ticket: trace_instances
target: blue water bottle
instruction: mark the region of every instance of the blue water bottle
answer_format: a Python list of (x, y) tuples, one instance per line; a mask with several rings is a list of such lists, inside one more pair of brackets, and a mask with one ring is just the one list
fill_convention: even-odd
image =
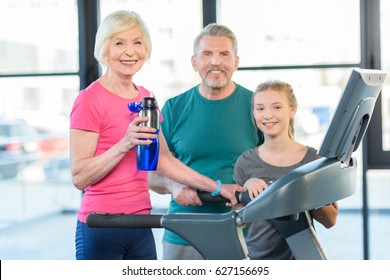
[[(134, 113), (138, 112), (140, 116), (144, 117), (145, 116), (149, 117), (149, 121), (139, 124), (145, 126), (152, 127), (156, 129), (156, 134), (158, 134), (160, 127), (159, 115), (158, 106), (156, 99), (152, 97), (146, 97), (140, 102), (128, 103), (129, 110)], [(138, 170), (156, 170), (157, 168), (159, 153), (159, 141), (157, 136), (156, 138), (152, 139), (152, 143), (149, 145), (136, 145), (136, 154), (137, 166)]]

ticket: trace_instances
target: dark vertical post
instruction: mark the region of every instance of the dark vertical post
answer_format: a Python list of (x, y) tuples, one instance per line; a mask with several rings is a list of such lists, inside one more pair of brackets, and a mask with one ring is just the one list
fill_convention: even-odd
[(79, 31), (79, 69), (80, 85), (80, 89), (86, 88), (92, 81), (96, 80), (99, 76), (99, 66), (97, 62), (94, 57), (94, 47), (95, 37), (98, 25), (99, 1), (91, 0), (78, 0), (78, 9)]
[[(361, 35), (361, 67), (369, 69), (381, 69), (380, 36), (380, 0), (360, 0)], [(370, 148), (368, 139), (374, 131), (381, 131), (378, 127), (381, 123), (378, 119), (378, 111), (380, 114), (381, 97), (379, 96), (365, 137), (363, 141), (363, 160), (362, 195), (363, 233), (364, 259), (366, 260), (370, 259), (369, 228), (369, 208), (368, 201), (367, 178), (367, 172), (370, 167), (369, 160), (369, 150)]]
[(216, 23), (217, 21), (217, 13), (216, 0), (202, 0), (202, 4), (203, 22), (203, 27), (207, 26), (210, 23)]

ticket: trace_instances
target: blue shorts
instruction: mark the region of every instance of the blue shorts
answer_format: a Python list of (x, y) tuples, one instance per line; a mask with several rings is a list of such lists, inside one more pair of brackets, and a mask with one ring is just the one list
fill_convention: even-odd
[(154, 237), (151, 228), (90, 228), (87, 224), (77, 221), (76, 236), (75, 235), (76, 253), (76, 259), (79, 260), (156, 260), (157, 256)]

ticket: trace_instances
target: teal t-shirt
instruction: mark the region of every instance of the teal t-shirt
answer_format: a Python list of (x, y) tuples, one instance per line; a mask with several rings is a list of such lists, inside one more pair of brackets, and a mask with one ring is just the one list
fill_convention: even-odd
[[(209, 100), (201, 96), (197, 86), (167, 101), (162, 109), (163, 121), (161, 126), (169, 148), (180, 161), (200, 173), (215, 180), (220, 180), (225, 184), (234, 183), (233, 176), (234, 166), (237, 159), (242, 153), (258, 145), (262, 137), (252, 118), (251, 103), (252, 92), (237, 84), (234, 92), (226, 98), (221, 100)], [(230, 210), (224, 203), (203, 203), (202, 207), (186, 206), (181, 206), (172, 199), (167, 213), (221, 213)], [(180, 237), (172, 232), (165, 230), (163, 241), (179, 245), (187, 245), (188, 243)]]

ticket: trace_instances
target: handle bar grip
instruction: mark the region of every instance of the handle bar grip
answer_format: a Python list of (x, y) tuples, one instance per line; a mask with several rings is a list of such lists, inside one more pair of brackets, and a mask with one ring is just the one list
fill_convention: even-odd
[[(201, 201), (206, 202), (229, 202), (229, 200), (219, 195), (217, 196), (212, 196), (211, 193), (203, 191), (198, 191), (198, 195)], [(240, 193), (241, 192), (236, 192), (236, 197), (237, 201), (246, 204), (248, 203), (252, 200), (250, 200), (248, 192), (244, 192)]]
[[(203, 191), (198, 191), (198, 195), (202, 202), (228, 202), (229, 200), (221, 196), (217, 196), (215, 197), (211, 195), (211, 193)], [(251, 201), (248, 192), (241, 192), (243, 193), (236, 192), (236, 197), (237, 201), (242, 203), (246, 205), (247, 204)], [(276, 218), (275, 217), (276, 220), (285, 221), (297, 221), (299, 217), (298, 213), (294, 214), (293, 214)]]
[(88, 215), (87, 220), (87, 225), (94, 228), (162, 228), (161, 220), (163, 215), (131, 214), (103, 214), (96, 213)]

